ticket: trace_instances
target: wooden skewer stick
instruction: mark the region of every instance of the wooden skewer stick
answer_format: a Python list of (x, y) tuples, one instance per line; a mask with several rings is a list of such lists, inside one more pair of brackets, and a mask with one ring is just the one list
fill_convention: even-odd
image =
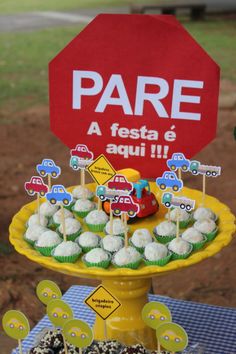
[(124, 218), (125, 232), (125, 248), (129, 247), (128, 246), (128, 234), (127, 219), (125, 212), (123, 215), (125, 216), (123, 216)]
[(67, 240), (66, 234), (65, 219), (64, 208), (62, 203), (61, 206), (61, 219), (62, 223), (63, 237), (63, 241), (66, 242)]
[(51, 174), (48, 174), (48, 190), (50, 193), (51, 189)]
[(62, 336), (63, 338), (63, 342), (65, 354), (68, 354), (68, 350), (66, 342), (64, 335)]
[(170, 222), (170, 208), (168, 208), (168, 222)]
[(22, 354), (23, 354), (22, 343), (20, 339), (18, 341), (18, 345), (19, 353)]
[(81, 169), (81, 184), (83, 188), (85, 185), (85, 169)]
[(107, 336), (107, 331), (106, 320), (102, 321), (104, 322), (104, 338), (106, 342), (108, 337)]
[(82, 348), (79, 347), (79, 354), (82, 354)]
[(179, 232), (179, 220), (180, 216), (179, 212), (179, 208), (177, 208), (177, 214), (176, 227), (177, 225), (176, 237), (178, 238), (180, 233)]
[(203, 174), (203, 178), (202, 193), (202, 205), (203, 207), (205, 203), (205, 199), (206, 185), (206, 176), (207, 175)]
[[(181, 181), (182, 179), (182, 172), (180, 167), (178, 170), (178, 177)], [(180, 195), (182, 195), (182, 190), (180, 190)]]
[(157, 342), (158, 349), (157, 347), (157, 353), (160, 354), (161, 354), (161, 347), (159, 339)]
[(102, 206), (102, 202), (100, 198), (98, 196), (98, 206), (97, 204), (98, 211), (101, 210)]
[(110, 206), (110, 230), (109, 231), (110, 235), (113, 235), (113, 212)]
[(37, 206), (38, 220), (39, 226), (40, 224), (40, 196), (38, 192), (37, 195)]

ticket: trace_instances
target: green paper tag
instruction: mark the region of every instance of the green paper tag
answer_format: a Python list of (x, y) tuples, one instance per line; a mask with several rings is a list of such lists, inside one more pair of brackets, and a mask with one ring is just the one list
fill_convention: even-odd
[(12, 338), (17, 340), (21, 340), (23, 339), (29, 334), (30, 330), (30, 326), (28, 320), (24, 314), (22, 312), (14, 310), (9, 311), (4, 314), (2, 321), (3, 328), (7, 335)]
[(54, 326), (58, 327), (62, 327), (66, 321), (73, 318), (73, 312), (69, 305), (62, 300), (58, 299), (54, 300), (52, 300), (48, 303), (47, 308), (47, 314), (50, 320), (53, 324)]
[(173, 323), (165, 323), (161, 325), (156, 329), (157, 340), (158, 339), (162, 347), (168, 351), (177, 352), (184, 350), (187, 347), (188, 343), (188, 336), (186, 332), (180, 325)]
[(93, 334), (92, 330), (86, 322), (77, 319), (73, 319), (68, 321), (64, 324), (64, 325), (62, 330), (63, 334), (68, 342), (73, 345), (80, 348), (88, 347), (92, 342), (93, 340)]
[(43, 304), (47, 305), (51, 300), (56, 299), (60, 299), (62, 295), (61, 291), (57, 284), (52, 281), (48, 280), (43, 280), (38, 284), (36, 289), (36, 293), (39, 299)]
[(143, 307), (142, 312), (142, 318), (145, 323), (150, 327), (154, 329), (155, 329), (160, 325), (163, 323), (172, 321), (172, 317), (170, 311), (168, 307), (162, 303), (158, 302), (149, 302)]

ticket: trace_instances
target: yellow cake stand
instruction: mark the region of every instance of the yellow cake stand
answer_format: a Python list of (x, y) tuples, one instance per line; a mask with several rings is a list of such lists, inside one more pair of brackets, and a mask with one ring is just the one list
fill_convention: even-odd
[[(26, 204), (13, 218), (10, 228), (10, 241), (18, 252), (33, 261), (49, 269), (69, 275), (78, 277), (99, 279), (106, 288), (120, 300), (122, 306), (108, 318), (106, 322), (108, 338), (116, 339), (128, 345), (138, 343), (142, 343), (148, 348), (156, 348), (156, 343), (154, 330), (146, 326), (141, 318), (141, 309), (148, 300), (147, 295), (151, 285), (151, 278), (157, 276), (164, 275), (170, 272), (186, 267), (188, 267), (214, 255), (231, 242), (235, 229), (234, 222), (235, 218), (228, 207), (215, 198), (207, 195), (205, 199), (205, 206), (211, 208), (219, 218), (219, 232), (216, 238), (201, 250), (193, 253), (190, 257), (185, 260), (178, 260), (172, 261), (163, 267), (141, 265), (137, 270), (125, 269), (117, 269), (112, 266), (108, 269), (92, 268), (87, 268), (80, 260), (74, 264), (64, 263), (59, 263), (52, 258), (42, 256), (23, 240), (23, 236), (26, 229), (25, 225), (30, 215), (34, 213), (36, 209), (36, 201)], [(155, 215), (139, 221), (134, 224), (130, 225), (131, 233), (134, 229), (141, 228), (147, 228), (152, 232), (153, 228), (164, 219), (164, 215), (166, 211), (165, 207), (160, 203), (161, 193), (154, 182), (150, 182), (150, 186), (152, 191), (158, 198), (160, 206), (159, 212)], [(196, 200), (196, 206), (200, 205), (202, 197), (202, 192), (184, 187), (182, 195)], [(104, 325), (102, 320), (97, 316), (94, 327), (95, 339), (104, 339)], [(130, 181), (134, 181), (140, 178), (139, 174), (136, 170), (127, 169), (121, 171)], [(95, 184), (87, 184), (88, 188), (95, 191)], [(85, 299), (78, 299), (79, 302)], [(73, 187), (67, 189), (71, 191)]]

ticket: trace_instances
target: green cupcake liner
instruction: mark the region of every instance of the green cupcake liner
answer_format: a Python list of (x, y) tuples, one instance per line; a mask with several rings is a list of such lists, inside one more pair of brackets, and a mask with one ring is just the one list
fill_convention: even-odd
[(125, 268), (134, 269), (134, 270), (138, 268), (141, 263), (142, 259), (141, 257), (138, 261), (131, 263), (129, 263), (125, 265), (120, 266), (115, 263), (114, 260), (113, 258), (112, 260), (112, 265), (116, 268)]
[(176, 236), (177, 235), (170, 235), (164, 236), (157, 234), (154, 230), (153, 233), (157, 241), (163, 244), (166, 244), (173, 240)]
[(184, 254), (180, 255), (172, 251), (171, 260), (174, 260), (185, 259), (189, 257), (193, 250), (193, 248), (192, 243), (191, 245), (190, 243), (191, 247), (190, 251)]
[(208, 242), (213, 240), (216, 236), (218, 232), (218, 228), (217, 228), (211, 232), (207, 234), (204, 233), (203, 235), (206, 236)]
[(64, 208), (70, 211), (72, 211), (74, 206), (75, 202), (72, 202), (70, 205), (66, 206), (64, 206)]
[[(179, 223), (179, 227), (182, 229), (187, 228), (193, 221), (193, 219), (191, 218), (187, 219), (189, 220), (181, 221)], [(176, 225), (176, 222), (175, 223)]]
[(69, 256), (55, 256), (54, 254), (55, 248), (54, 248), (51, 253), (51, 256), (56, 260), (61, 263), (75, 263), (78, 259), (81, 253), (80, 251), (79, 253)]
[[(118, 236), (124, 238), (125, 237), (125, 233), (121, 233), (119, 234), (113, 234), (113, 236)], [(104, 228), (103, 231), (105, 235), (109, 235), (111, 234), (106, 231), (106, 228)], [(129, 230), (128, 231), (129, 233)]]
[(58, 245), (56, 245), (49, 247), (40, 247), (35, 244), (35, 249), (41, 254), (47, 257), (50, 257), (51, 255), (52, 250), (57, 246)]
[(60, 225), (61, 224), (58, 224), (53, 221), (53, 217), (52, 216), (49, 220), (48, 227), (49, 228), (52, 230), (56, 230)]
[(23, 238), (30, 246), (34, 247), (36, 241), (31, 240), (27, 238), (26, 237), (24, 234)]
[(144, 255), (143, 260), (145, 264), (145, 265), (150, 266), (148, 265), (164, 266), (170, 261), (172, 256), (172, 252), (169, 252), (167, 256), (155, 261), (151, 261), (146, 259)]
[(82, 247), (78, 242), (79, 245), (82, 249), (83, 253), (87, 253), (92, 250), (92, 249), (100, 247), (99, 246), (99, 245), (91, 247)]
[(102, 232), (106, 224), (100, 224), (94, 225), (96, 224), (90, 224), (86, 223), (87, 226), (90, 231), (95, 232)]
[[(76, 239), (82, 232), (83, 231), (82, 228), (75, 233), (67, 235), (66, 236), (67, 241), (75, 241)], [(60, 237), (63, 238), (63, 234), (60, 232), (58, 228), (56, 230)]]
[(195, 251), (199, 250), (204, 247), (204, 246), (208, 241), (206, 236), (204, 235), (203, 234), (204, 240), (199, 242), (194, 243), (190, 242), (193, 247), (193, 251)]
[(134, 245), (131, 239), (129, 239), (129, 244), (136, 249), (139, 253), (143, 254), (144, 252), (145, 247), (138, 247)]
[(72, 209), (72, 211), (76, 216), (80, 218), (84, 218), (93, 210), (95, 209), (88, 210), (90, 211), (78, 211), (74, 210), (74, 206)]
[[(99, 244), (102, 249), (107, 252), (111, 254), (112, 255), (113, 255), (117, 252), (119, 251), (117, 250), (113, 252), (110, 251), (105, 249), (103, 246), (103, 243), (101, 238), (100, 244)], [(124, 245), (124, 241), (122, 238), (123, 243), (122, 241), (122, 248)], [(113, 236), (116, 237), (122, 237), (120, 236)]]
[(82, 258), (82, 260), (87, 267), (97, 267), (105, 269), (108, 268), (111, 262), (111, 256), (108, 252), (108, 258), (107, 260), (96, 263), (94, 262), (90, 262), (86, 261), (86, 256), (85, 254)]

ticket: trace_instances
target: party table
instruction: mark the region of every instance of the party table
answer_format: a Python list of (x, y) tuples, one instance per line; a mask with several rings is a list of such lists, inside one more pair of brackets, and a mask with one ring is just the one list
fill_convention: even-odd
[[(236, 354), (236, 309), (216, 306), (188, 301), (178, 300), (168, 297), (149, 294), (149, 301), (159, 301), (167, 305), (170, 309), (173, 315), (173, 321), (178, 323), (185, 328), (189, 336), (189, 344), (192, 345), (198, 342), (204, 349), (204, 354)], [(86, 286), (73, 286), (64, 294), (63, 298), (72, 308), (74, 312), (74, 317), (79, 318), (88, 322), (92, 326), (95, 320), (95, 315), (84, 303), (84, 299), (92, 292), (94, 288)], [(46, 315), (33, 329), (23, 343), (23, 351), (27, 352), (34, 344), (35, 337), (43, 328), (51, 326), (49, 319)], [(18, 350), (13, 350), (12, 354), (18, 354)]]

